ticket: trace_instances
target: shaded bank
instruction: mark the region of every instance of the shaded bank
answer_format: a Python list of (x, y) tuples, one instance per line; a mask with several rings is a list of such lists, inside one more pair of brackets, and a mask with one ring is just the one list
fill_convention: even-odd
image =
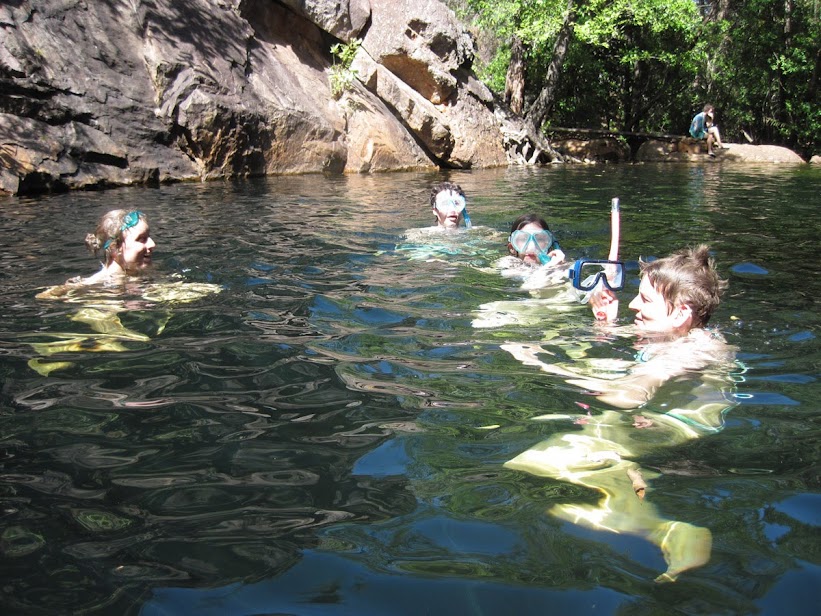
[[(118, 0), (96, 2), (11, 0), (0, 9), (0, 189), (17, 194), (81, 188), (228, 177), (315, 172), (361, 172), (408, 169), (489, 167), (507, 164), (503, 138), (490, 91), (472, 75), (473, 43), (452, 12), (439, 2), (352, 0), (343, 3), (319, 0), (276, 2), (269, 0), (127, 2)], [(353, 69), (359, 77), (340, 98), (331, 89), (332, 45), (362, 40)]]
[[(0, 192), (20, 194), (127, 185), (155, 185), (176, 181), (320, 172), (349, 173), (442, 168), (461, 169), (603, 158), (560, 150), (510, 114), (473, 72), (474, 43), (454, 14), (437, 0), (279, 0), (192, 0), (188, 2), (105, 0), (9, 0), (0, 7)], [(340, 95), (333, 90), (333, 45), (362, 41), (350, 68), (350, 87)]]

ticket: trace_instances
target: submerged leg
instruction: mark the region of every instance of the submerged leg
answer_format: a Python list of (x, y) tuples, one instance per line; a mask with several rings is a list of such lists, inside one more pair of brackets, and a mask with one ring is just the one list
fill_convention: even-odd
[(557, 435), (537, 445), (504, 464), (509, 468), (589, 487), (602, 495), (597, 505), (559, 504), (548, 509), (550, 514), (570, 522), (599, 530), (637, 535), (649, 540), (661, 548), (668, 566), (667, 571), (655, 580), (659, 582), (673, 582), (684, 571), (705, 564), (709, 559), (712, 541), (710, 531), (687, 523), (667, 519), (661, 516), (653, 504), (640, 498), (635, 491), (634, 475), (639, 465), (626, 458), (634, 454), (614, 441), (600, 436), (603, 432), (611, 436), (618, 426), (601, 424), (584, 427), (589, 432)]
[(656, 582), (661, 583), (674, 582), (683, 571), (699, 567), (707, 563), (710, 558), (712, 542), (712, 536), (709, 529), (695, 526), (685, 522), (671, 521), (652, 534), (648, 539), (660, 546), (668, 566), (667, 571), (656, 578)]

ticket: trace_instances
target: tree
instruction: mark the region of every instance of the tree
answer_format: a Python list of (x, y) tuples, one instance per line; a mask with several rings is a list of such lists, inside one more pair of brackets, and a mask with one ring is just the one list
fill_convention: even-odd
[(821, 20), (819, 0), (571, 0), (457, 0), (475, 11), (474, 24), (498, 37), (498, 52), (494, 60), (478, 68), (480, 76), (522, 116), (532, 128), (541, 129), (546, 125), (684, 134), (694, 112), (710, 102), (719, 110), (725, 140), (738, 141), (749, 135), (756, 141), (790, 146), (807, 157), (821, 149), (821, 102), (818, 85), (821, 74)]
[[(524, 74), (527, 85), (525, 99), (533, 102), (525, 107), (525, 118), (533, 125), (539, 127), (549, 120), (561, 96), (576, 85), (563, 86), (562, 76), (566, 71), (588, 77), (587, 87), (590, 100), (597, 100), (593, 107), (605, 112), (608, 124), (616, 114), (626, 129), (635, 130), (654, 100), (664, 100), (664, 95), (641, 94), (640, 88), (654, 84), (653, 76), (680, 81), (683, 67), (688, 63), (687, 53), (694, 45), (694, 28), (701, 24), (696, 4), (691, 0), (589, 0), (585, 3), (574, 0), (466, 0), (477, 13), (479, 25), (494, 30), (501, 39), (500, 53), (511, 59), (508, 75)], [(570, 102), (564, 98), (559, 103), (564, 111), (574, 109), (586, 116), (586, 101), (581, 99)], [(523, 53), (520, 67), (513, 68), (513, 47), (521, 42)], [(613, 100), (619, 101), (620, 113), (612, 114)], [(593, 64), (604, 73), (594, 74), (591, 70)], [(599, 105), (601, 99), (606, 99), (608, 105)], [(572, 66), (567, 66), (568, 58), (573, 58)], [(586, 69), (579, 63), (591, 65)]]
[(510, 58), (509, 66), (506, 74), (504, 96), (505, 101), (508, 105), (514, 114), (521, 115), (524, 108), (525, 82), (525, 49), (524, 44), (519, 36), (513, 35), (511, 43)]
[(540, 128), (545, 121), (554, 102), (555, 92), (570, 42), (574, 32), (576, 16), (574, 0), (567, 0), (567, 5), (563, 20), (554, 44), (550, 62), (541, 92), (527, 112), (525, 119), (534, 127)]
[[(711, 10), (705, 18), (703, 40), (705, 61), (699, 71), (699, 94), (710, 96), (723, 115), (723, 134), (739, 138), (746, 133), (756, 142), (779, 144), (794, 148), (807, 157), (821, 148), (821, 103), (819, 99), (818, 78), (821, 71), (821, 22), (818, 3), (814, 0), (750, 0), (746, 2), (730, 2), (722, 0), (711, 4)], [(743, 31), (744, 37), (734, 35)]]

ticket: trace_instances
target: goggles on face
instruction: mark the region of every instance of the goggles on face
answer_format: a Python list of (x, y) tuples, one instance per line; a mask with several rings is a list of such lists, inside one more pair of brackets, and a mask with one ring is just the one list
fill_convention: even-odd
[(436, 196), (435, 205), (435, 209), (444, 214), (452, 210), (454, 210), (457, 214), (461, 213), (465, 210), (466, 206), (465, 198), (460, 195), (453, 195), (447, 192), (443, 192)]
[(528, 245), (532, 243), (533, 247), (536, 252), (548, 252), (554, 245), (555, 239), (551, 232), (547, 230), (541, 230), (534, 233), (530, 233), (526, 231), (517, 230), (512, 232), (509, 238), (509, 242), (514, 249), (519, 253), (525, 253)]
[(582, 291), (593, 291), (601, 281), (609, 290), (616, 291), (622, 289), (624, 285), (624, 264), (618, 261), (581, 259), (575, 263), (573, 268), (567, 271), (574, 287)]

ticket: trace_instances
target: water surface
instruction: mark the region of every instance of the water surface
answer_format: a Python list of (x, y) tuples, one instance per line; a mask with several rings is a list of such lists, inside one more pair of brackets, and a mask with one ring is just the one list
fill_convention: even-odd
[[(0, 498), (3, 520), (0, 542), (4, 613), (175, 614), (661, 614), (812, 614), (819, 603), (819, 330), (818, 169), (809, 166), (627, 165), (337, 177), (304, 176), (0, 200), (0, 379)], [(482, 303), (528, 298), (514, 283), (485, 268), (503, 253), (502, 237), (515, 217), (531, 210), (544, 214), (569, 257), (605, 257), (609, 243), (609, 202), (616, 195), (622, 203), (622, 254), (632, 273), (622, 297), (623, 321), (638, 283), (636, 260), (707, 242), (731, 287), (714, 319), (746, 365), (723, 431), (641, 460), (663, 475), (652, 483), (650, 496), (661, 511), (712, 530), (712, 560), (669, 586), (652, 582), (666, 566), (656, 547), (639, 538), (593, 531), (552, 518), (545, 511), (556, 502), (595, 502), (595, 495), (573, 485), (506, 470), (501, 464), (571, 422), (533, 421), (540, 415), (577, 413), (591, 398), (563, 381), (522, 365), (498, 347), (506, 341), (562, 340), (598, 357), (629, 357), (630, 338), (603, 336), (584, 307), (544, 311), (525, 324), (479, 329), (471, 325)], [(150, 217), (159, 274), (221, 285), (221, 293), (175, 306), (138, 304), (119, 315), (123, 326), (141, 335), (117, 351), (89, 348), (44, 356), (40, 346), (70, 334), (93, 339), (89, 326), (72, 319), (80, 305), (34, 299), (38, 289), (96, 269), (81, 242), (101, 213), (113, 207), (144, 210)], [(429, 260), (401, 247), (404, 230), (431, 224), (428, 187), (446, 177), (464, 186), (475, 230), (463, 253)], [(32, 369), (31, 361), (67, 363), (45, 375)]]

